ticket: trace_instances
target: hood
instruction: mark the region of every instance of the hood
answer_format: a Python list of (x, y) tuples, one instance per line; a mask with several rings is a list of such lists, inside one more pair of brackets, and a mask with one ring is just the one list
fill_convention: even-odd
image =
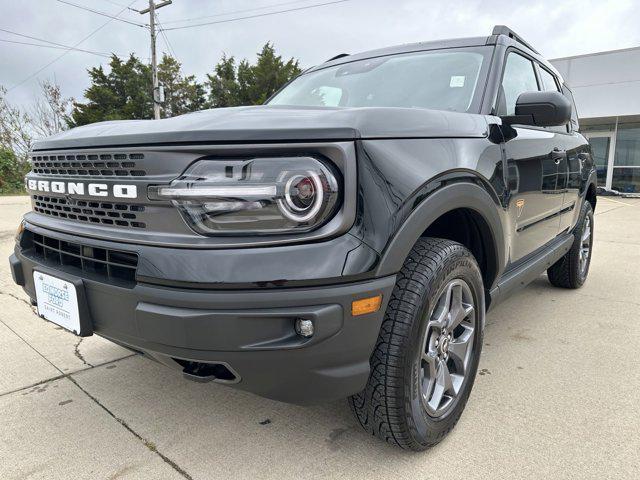
[(371, 107), (361, 108), (302, 107), (266, 106), (223, 108), (206, 110), (161, 120), (129, 120), (102, 122), (75, 128), (36, 142), (33, 150), (64, 149), (69, 148), (191, 143), (228, 143), (251, 142), (351, 140), (360, 139), (450, 137), (481, 137), (486, 135), (487, 123), (483, 115), (413, 108)]

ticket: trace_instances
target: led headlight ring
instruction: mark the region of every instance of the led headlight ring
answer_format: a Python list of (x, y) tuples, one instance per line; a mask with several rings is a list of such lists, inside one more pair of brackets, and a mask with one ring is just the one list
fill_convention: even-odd
[[(284, 200), (280, 199), (277, 202), (281, 212), (286, 218), (299, 223), (306, 222), (314, 218), (320, 211), (324, 197), (324, 191), (321, 179), (318, 174), (312, 171), (305, 171), (306, 175), (295, 174), (288, 179), (285, 185), (284, 194)], [(310, 179), (313, 187), (313, 194), (315, 197), (310, 205), (306, 207), (300, 207), (296, 205), (291, 195), (292, 188), (299, 182), (306, 178)]]

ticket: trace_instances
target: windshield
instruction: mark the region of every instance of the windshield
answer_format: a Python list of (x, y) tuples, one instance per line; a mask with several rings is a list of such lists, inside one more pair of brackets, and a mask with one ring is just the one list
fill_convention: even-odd
[(462, 112), (470, 111), (474, 105), (474, 99), (482, 78), (486, 75), (491, 47), (477, 47), (473, 48), (439, 50), (393, 55), (356, 61), (303, 74), (283, 89), (268, 104), (273, 105), (349, 107), (393, 107), (424, 108)]

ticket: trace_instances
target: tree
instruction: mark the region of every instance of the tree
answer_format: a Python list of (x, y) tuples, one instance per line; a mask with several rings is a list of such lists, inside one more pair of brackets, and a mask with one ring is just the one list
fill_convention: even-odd
[(187, 76), (183, 76), (181, 70), (181, 64), (171, 56), (163, 55), (162, 59), (158, 67), (158, 77), (160, 85), (162, 85), (164, 89), (165, 100), (161, 107), (161, 114), (163, 118), (170, 117), (202, 109), (205, 103), (205, 92), (202, 84), (198, 83), (194, 75)]
[(235, 106), (241, 104), (239, 100), (239, 85), (236, 76), (236, 67), (234, 57), (227, 57), (225, 53), (214, 69), (215, 73), (212, 75), (207, 74), (207, 80), (205, 83), (209, 90), (209, 94), (208, 105), (215, 108)]
[(55, 134), (67, 128), (67, 117), (72, 99), (64, 98), (58, 85), (49, 81), (42, 81), (40, 85), (40, 95), (31, 107), (27, 106), (22, 108), (10, 104), (6, 98), (6, 90), (0, 85), (0, 194), (23, 193), (23, 177), (29, 170), (28, 153), (32, 147), (34, 140)]
[(224, 55), (220, 61), (215, 67), (213, 74), (208, 74), (205, 84), (208, 89), (208, 106), (213, 107), (225, 107), (243, 105), (255, 105), (262, 104), (274, 93), (285, 84), (301, 73), (298, 61), (292, 58), (285, 62), (280, 55), (276, 55), (274, 46), (270, 43), (266, 43), (258, 54), (256, 65), (251, 65), (247, 60), (243, 60), (236, 66), (235, 58)]
[(106, 73), (102, 66), (92, 68), (87, 70), (92, 84), (85, 90), (84, 96), (88, 101), (84, 103), (74, 102), (73, 110), (70, 121), (73, 127), (101, 121), (127, 119), (147, 119), (152, 117), (152, 98), (151, 71), (149, 66), (144, 64), (133, 54), (125, 61), (113, 54), (109, 64), (110, 72)]
[(0, 148), (0, 195), (24, 193), (24, 177), (30, 168), (29, 162), (19, 160), (12, 150), (5, 148)]
[[(88, 70), (92, 84), (85, 91), (86, 103), (75, 102), (71, 118), (72, 126), (78, 126), (99, 121), (129, 119), (149, 119), (153, 117), (151, 68), (132, 54), (126, 61), (114, 55), (110, 59), (108, 74), (101, 66)], [(165, 102), (162, 106), (161, 112), (163, 117), (169, 117), (204, 108), (205, 92), (203, 86), (195, 80), (195, 76), (184, 76), (181, 71), (181, 64), (171, 57), (164, 55), (158, 67), (158, 78), (165, 91)]]
[(60, 86), (47, 80), (40, 82), (41, 97), (35, 103), (32, 109), (31, 116), (31, 126), (34, 132), (37, 137), (45, 137), (53, 135), (65, 130), (68, 128), (68, 120), (73, 98), (64, 98), (61, 92)]
[(28, 113), (15, 106), (11, 105), (6, 98), (6, 89), (0, 85), (0, 149), (7, 150), (13, 152), (18, 160), (26, 160), (27, 154), (31, 148), (34, 139), (31, 127), (31, 118)]
[[(213, 74), (209, 74), (204, 85), (198, 82), (194, 75), (183, 75), (180, 62), (170, 56), (164, 54), (158, 68), (159, 83), (164, 87), (165, 99), (160, 111), (163, 117), (170, 117), (201, 109), (208, 106), (215, 107), (261, 104), (278, 89), (301, 72), (297, 61), (292, 58), (285, 62), (276, 52), (272, 44), (267, 43), (258, 55), (256, 65), (251, 65), (246, 59), (237, 64), (235, 58), (224, 56), (216, 66)], [(153, 115), (151, 68), (132, 54), (126, 60), (113, 55), (110, 60), (108, 70), (100, 66), (87, 70), (92, 84), (85, 90), (86, 103), (74, 102), (68, 122), (73, 127), (101, 121), (127, 119), (150, 119)]]
[(21, 108), (11, 105), (6, 98), (6, 90), (0, 85), (0, 147), (13, 151), (19, 160), (24, 160), (35, 139), (50, 136), (68, 128), (67, 120), (71, 104), (73, 99), (63, 97), (60, 86), (50, 81), (46, 80), (40, 83), (40, 95), (31, 107)]

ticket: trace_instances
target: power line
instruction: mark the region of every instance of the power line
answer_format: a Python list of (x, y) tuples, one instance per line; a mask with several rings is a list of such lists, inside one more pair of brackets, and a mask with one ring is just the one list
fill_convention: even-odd
[[(42, 42), (64, 48), (64, 49), (73, 50), (96, 55), (109, 57), (111, 55), (107, 53), (74, 48), (67, 45), (62, 44), (48, 40), (16, 32), (2, 28), (0, 28), (0, 32), (4, 32), (21, 37)], [(17, 43), (16, 41), (12, 43)]]
[(196, 17), (189, 18), (178, 20), (174, 20), (163, 22), (166, 24), (171, 24), (188, 22), (193, 21), (199, 21), (204, 19), (213, 18), (235, 14), (255, 11), (267, 9), (282, 6), (294, 4), (303, 3), (311, 0), (295, 0), (274, 4), (266, 5), (261, 7), (257, 7), (248, 9), (229, 11), (211, 15)]
[[(72, 50), (67, 50), (47, 64), (41, 68), (18, 83), (14, 85), (7, 90), (7, 93), (11, 91), (30, 80), (36, 76), (41, 72), (62, 58)], [(80, 40), (80, 41), (73, 45), (73, 48), (76, 48), (91, 37), (97, 33), (114, 20), (110, 18), (110, 19), (86, 36)], [(138, 0), (133, 0), (128, 6), (124, 8), (116, 14), (116, 17), (120, 15), (126, 11), (126, 10)]]
[(27, 42), (17, 41), (5, 39), (0, 39), (0, 43), (1, 42), (24, 45), (35, 46), (45, 48), (64, 50), (72, 50), (81, 52), (90, 53), (99, 56), (109, 58), (110, 56), (109, 54), (105, 54), (94, 52), (90, 52), (85, 50), (79, 49), (73, 49), (69, 47), (65, 47), (53, 45), (40, 44)]
[(304, 10), (329, 5), (343, 3), (350, 1), (351, 0), (337, 0), (333, 1), (306, 6), (302, 7), (294, 8), (272, 12), (228, 19), (191, 25), (176, 27), (165, 28), (164, 31), (192, 28), (210, 25), (232, 22), (242, 20), (262, 17), (295, 11)]
[(102, 0), (113, 5), (120, 7), (125, 7), (130, 10), (134, 12), (138, 13), (140, 12), (136, 9), (130, 7), (126, 7), (126, 5), (110, 0)]
[(121, 7), (121, 8), (126, 7), (125, 5), (115, 2), (111, 0), (102, 0), (113, 5)]
[[(124, 19), (112, 15), (107, 13), (77, 4), (64, 0), (56, 0), (57, 2), (68, 5), (87, 11), (103, 16), (126, 23), (132, 25), (144, 28), (148, 27), (146, 25)], [(129, 9), (126, 6), (125, 9)]]
[(177, 59), (177, 57), (173, 48), (169, 40), (167, 35), (164, 31), (159, 19), (159, 16), (156, 12), (156, 21), (158, 25), (160, 33), (162, 36), (171, 56), (175, 59)]
[(160, 106), (164, 101), (164, 89), (159, 85), (158, 74), (156, 48), (157, 31), (155, 21), (156, 23), (156, 11), (172, 4), (172, 0), (165, 0), (157, 4), (156, 5), (155, 0), (149, 0), (149, 6), (137, 12), (142, 15), (149, 13), (149, 24), (151, 51), (151, 66), (153, 90), (153, 103), (154, 119), (159, 120), (161, 116), (161, 110)]

